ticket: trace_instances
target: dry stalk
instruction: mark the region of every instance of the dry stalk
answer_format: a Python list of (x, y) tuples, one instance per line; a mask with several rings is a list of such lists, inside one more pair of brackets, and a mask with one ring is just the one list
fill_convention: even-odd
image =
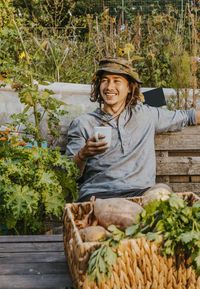
[(152, 26), (150, 21), (148, 18), (147, 25), (148, 31), (151, 38), (151, 42), (154, 43), (156, 42), (155, 39), (152, 29)]
[(138, 12), (138, 14), (135, 21), (133, 29), (134, 31), (135, 36), (134, 37), (134, 43), (136, 50), (140, 51), (141, 47), (141, 16), (139, 14)]
[(192, 18), (192, 36), (193, 46), (192, 50), (193, 54), (192, 61), (192, 67), (193, 85), (193, 101), (192, 106), (195, 107), (196, 107), (196, 96), (195, 94), (197, 86), (197, 23), (197, 9), (195, 6), (195, 14)]
[(121, 11), (120, 15), (117, 26), (117, 30), (118, 36), (121, 32), (122, 18), (122, 13)]

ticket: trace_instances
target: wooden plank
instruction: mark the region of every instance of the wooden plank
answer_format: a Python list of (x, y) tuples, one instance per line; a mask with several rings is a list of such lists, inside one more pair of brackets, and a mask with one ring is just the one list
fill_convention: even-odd
[(0, 256), (0, 263), (7, 264), (11, 264), (15, 263), (16, 264), (22, 263), (22, 264), (26, 263), (30, 263), (49, 262), (65, 262), (65, 257), (64, 252), (50, 252), (42, 253), (38, 252), (32, 253), (9, 253), (11, 252), (3, 253), (1, 251)]
[(190, 177), (188, 176), (170, 176), (169, 180), (171, 184), (172, 183), (189, 183), (190, 181)]
[(21, 243), (30, 242), (54, 242), (63, 241), (63, 237), (62, 234), (57, 234), (59, 235), (32, 235), (8, 236), (0, 236), (0, 244), (1, 242), (8, 243), (8, 242), (10, 243), (23, 242)]
[(58, 236), (45, 236), (2, 236), (0, 244), (0, 289), (9, 289), (13, 288), (24, 289), (41, 289), (45, 288), (52, 289), (72, 289), (72, 283), (71, 278), (64, 253), (62, 235)]
[(157, 157), (156, 161), (157, 163), (157, 169), (156, 174), (159, 175), (200, 175), (200, 158), (196, 157), (175, 157), (163, 158)]
[(200, 157), (200, 150), (191, 150), (185, 151), (179, 150), (181, 151), (175, 151), (175, 149), (174, 147), (174, 151), (169, 151), (168, 154), (169, 157), (178, 156), (185, 156), (192, 157), (190, 156), (196, 157)]
[(6, 264), (0, 264), (0, 276), (3, 275), (33, 275), (52, 274), (65, 274), (69, 275), (69, 270), (66, 262), (63, 259), (63, 262), (51, 263), (34, 263), (16, 264)]
[(171, 183), (169, 184), (173, 191), (176, 192), (189, 192), (200, 193), (200, 183)]
[(0, 252), (4, 253), (9, 252), (36, 252), (34, 251), (41, 252), (62, 252), (64, 251), (64, 247), (62, 242), (46, 242), (38, 243), (40, 242), (30, 243), (2, 243), (1, 241), (0, 246)]
[(169, 132), (165, 132), (157, 135), (172, 135), (170, 134), (179, 135), (195, 135), (200, 133), (200, 126), (198, 125), (196, 126), (188, 126), (179, 131)]
[(169, 183), (169, 176), (161, 176), (157, 175), (156, 178), (156, 183), (167, 183), (165, 184)]
[(0, 276), (0, 289), (30, 289), (41, 289), (45, 288), (50, 289), (64, 289), (72, 287), (72, 283), (71, 280), (68, 275), (63, 274), (57, 275), (59, 274), (54, 274), (50, 275), (46, 274), (48, 275), (20, 275), (4, 276)]
[(194, 183), (200, 183), (200, 176), (191, 176), (191, 182)]
[(159, 135), (155, 137), (155, 149), (158, 150), (199, 150), (200, 148), (200, 133), (196, 135), (181, 135), (171, 134), (163, 135)]
[(162, 157), (163, 159), (163, 157), (167, 158), (168, 156), (168, 151), (158, 150), (154, 152), (156, 153), (156, 159), (158, 157)]

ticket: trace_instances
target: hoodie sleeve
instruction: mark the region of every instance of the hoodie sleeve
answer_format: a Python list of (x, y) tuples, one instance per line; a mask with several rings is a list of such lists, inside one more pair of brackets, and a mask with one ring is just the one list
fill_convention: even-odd
[(84, 130), (81, 125), (81, 121), (78, 119), (76, 119), (71, 122), (71, 123), (68, 130), (68, 141), (66, 149), (66, 153), (68, 158), (73, 158), (77, 153), (85, 144), (87, 140)]
[(153, 108), (152, 107), (151, 112), (153, 115), (154, 122), (155, 126), (155, 133), (159, 133), (167, 131), (175, 131), (182, 130), (185, 126), (196, 125), (196, 114), (195, 109), (185, 110), (177, 110), (171, 111), (167, 109), (159, 108)]

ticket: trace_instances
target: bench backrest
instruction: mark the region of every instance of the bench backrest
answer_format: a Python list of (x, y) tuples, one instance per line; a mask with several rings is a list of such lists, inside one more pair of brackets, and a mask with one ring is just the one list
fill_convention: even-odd
[(198, 193), (200, 190), (200, 126), (194, 126), (185, 128), (181, 131), (177, 132), (170, 132), (156, 135), (155, 140), (155, 144), (157, 164), (157, 182), (161, 182), (169, 184), (172, 188), (174, 192), (184, 192), (189, 191)]

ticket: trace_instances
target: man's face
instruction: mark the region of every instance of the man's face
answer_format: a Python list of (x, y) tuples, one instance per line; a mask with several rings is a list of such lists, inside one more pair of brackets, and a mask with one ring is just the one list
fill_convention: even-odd
[(104, 101), (104, 106), (113, 107), (117, 105), (125, 104), (127, 96), (131, 91), (128, 80), (124, 77), (121, 75), (116, 74), (104, 73), (101, 79), (100, 88), (100, 93)]

